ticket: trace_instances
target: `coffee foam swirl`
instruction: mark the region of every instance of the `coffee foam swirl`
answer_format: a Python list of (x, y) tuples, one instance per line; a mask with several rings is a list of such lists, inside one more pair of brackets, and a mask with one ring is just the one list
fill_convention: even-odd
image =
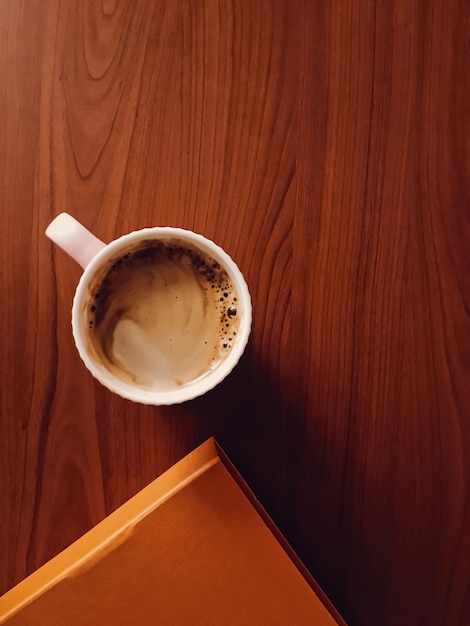
[(216, 367), (235, 343), (239, 323), (238, 298), (226, 272), (215, 260), (181, 242), (171, 241), (146, 241), (136, 250), (130, 250), (114, 261), (92, 291), (88, 305), (90, 339), (97, 357), (119, 379), (153, 390), (171, 390), (196, 380)]

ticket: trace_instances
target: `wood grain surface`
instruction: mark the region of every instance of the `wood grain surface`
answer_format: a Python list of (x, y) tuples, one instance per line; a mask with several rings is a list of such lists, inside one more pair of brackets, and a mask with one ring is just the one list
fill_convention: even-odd
[[(211, 434), (217, 438), (301, 558), (351, 625), (466, 626), (470, 623), (470, 387), (469, 86), (468, 75), (470, 11), (465, 0), (304, 0), (165, 0), (0, 0), (0, 265), (1, 287), (0, 592), (6, 591), (102, 519)], [(206, 396), (177, 407), (145, 407), (118, 398), (93, 381), (78, 357), (70, 332), (70, 307), (81, 269), (43, 236), (49, 220), (65, 209), (105, 241), (142, 226), (171, 225), (193, 229), (215, 240), (235, 258), (249, 282), (254, 306), (253, 332), (247, 352), (231, 377)]]

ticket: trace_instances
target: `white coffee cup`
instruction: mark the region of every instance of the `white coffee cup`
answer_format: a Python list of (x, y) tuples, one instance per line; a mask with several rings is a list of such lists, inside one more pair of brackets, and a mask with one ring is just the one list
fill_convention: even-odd
[[(155, 227), (138, 230), (122, 236), (108, 244), (101, 241), (70, 215), (62, 213), (53, 220), (46, 230), (46, 235), (80, 264), (84, 270), (77, 287), (72, 306), (72, 332), (80, 356), (88, 369), (104, 386), (121, 396), (136, 402), (154, 405), (167, 405), (180, 403), (202, 395), (224, 380), (238, 362), (245, 349), (250, 334), (252, 317), (251, 299), (245, 279), (237, 266), (227, 253), (212, 241), (191, 231), (170, 227)], [(186, 381), (176, 387), (142, 385), (139, 381), (117, 375), (115, 369), (93, 349), (89, 334), (93, 331), (89, 317), (91, 291), (96, 288), (98, 277), (103, 276), (114, 261), (130, 249), (138, 250), (140, 245), (149, 245), (150, 241), (166, 242), (175, 240), (183, 242), (193, 250), (200, 251), (206, 258), (210, 258), (224, 270), (238, 297), (236, 312), (238, 316), (236, 336), (231, 337), (229, 349), (217, 361), (213, 367), (209, 367), (193, 380)]]

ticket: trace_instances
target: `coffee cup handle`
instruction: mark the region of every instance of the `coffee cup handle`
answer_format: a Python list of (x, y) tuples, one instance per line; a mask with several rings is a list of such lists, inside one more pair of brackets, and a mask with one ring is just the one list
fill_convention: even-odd
[(74, 218), (66, 213), (61, 213), (50, 223), (45, 232), (46, 236), (48, 237), (85, 269), (90, 262), (106, 245), (106, 244), (95, 236)]

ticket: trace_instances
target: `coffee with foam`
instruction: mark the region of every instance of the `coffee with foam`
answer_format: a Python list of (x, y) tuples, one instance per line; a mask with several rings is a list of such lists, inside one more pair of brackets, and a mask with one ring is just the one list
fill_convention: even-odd
[(242, 313), (238, 295), (227, 272), (215, 258), (179, 239), (143, 240), (138, 246), (124, 251), (104, 267), (91, 283), (86, 309), (88, 319), (89, 347), (97, 360), (119, 379), (149, 390), (166, 391), (188, 385), (213, 371), (224, 359), (236, 343)]

